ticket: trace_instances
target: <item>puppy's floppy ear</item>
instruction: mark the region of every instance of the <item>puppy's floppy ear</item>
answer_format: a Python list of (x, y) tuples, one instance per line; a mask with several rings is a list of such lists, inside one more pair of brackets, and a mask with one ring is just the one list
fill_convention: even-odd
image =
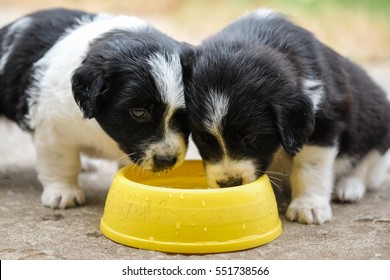
[(72, 76), (72, 89), (74, 98), (85, 118), (93, 118), (96, 112), (97, 106), (97, 100), (98, 96), (102, 94), (103, 91), (104, 75), (103, 71), (97, 67), (90, 65), (84, 64), (77, 68), (74, 72)]
[(281, 102), (273, 105), (274, 112), (276, 117), (276, 123), (278, 132), (281, 139), (281, 143), (287, 153), (293, 156), (298, 152), (307, 141), (309, 137), (313, 132), (315, 123), (313, 106), (309, 98), (302, 94), (295, 94), (290, 98), (281, 100)]

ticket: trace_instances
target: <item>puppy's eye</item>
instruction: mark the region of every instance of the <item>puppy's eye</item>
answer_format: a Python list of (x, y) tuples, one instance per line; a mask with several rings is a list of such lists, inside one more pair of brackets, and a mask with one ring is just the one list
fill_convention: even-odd
[(150, 118), (150, 112), (142, 108), (137, 108), (133, 109), (130, 109), (129, 111), (130, 115), (136, 120), (139, 121), (148, 121)]

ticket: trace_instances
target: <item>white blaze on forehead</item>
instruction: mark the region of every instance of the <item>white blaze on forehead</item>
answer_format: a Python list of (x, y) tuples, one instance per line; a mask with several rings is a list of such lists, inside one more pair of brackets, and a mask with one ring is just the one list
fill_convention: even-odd
[(322, 101), (324, 94), (324, 90), (322, 81), (317, 79), (305, 79), (303, 82), (303, 89), (305, 94), (310, 98), (312, 102), (314, 107), (314, 111), (317, 111), (318, 107), (318, 106)]
[(155, 81), (158, 90), (163, 100), (168, 106), (176, 108), (185, 108), (184, 92), (184, 88), (182, 78), (182, 68), (179, 56), (178, 54), (170, 54), (164, 55), (160, 53), (155, 53), (149, 57), (148, 63), (151, 67), (151, 73)]
[(176, 110), (185, 108), (184, 89), (182, 78), (182, 67), (179, 56), (180, 55), (171, 53), (165, 55), (160, 53), (155, 53), (149, 57), (148, 63), (151, 67), (151, 73), (155, 81), (158, 91), (161, 96), (163, 101), (167, 106), (164, 116), (164, 137), (161, 142), (155, 145), (156, 150), (160, 150), (159, 154), (166, 153), (162, 150), (171, 155), (177, 155), (180, 160), (184, 160), (184, 156), (186, 152), (186, 146), (182, 136), (169, 128), (169, 124)]
[(205, 118), (203, 125), (208, 132), (215, 136), (223, 152), (223, 157), (218, 163), (206, 163), (205, 166), (206, 177), (210, 188), (219, 188), (218, 182), (228, 181), (231, 179), (241, 179), (244, 184), (249, 183), (257, 179), (256, 170), (256, 165), (253, 160), (237, 159), (232, 159), (229, 155), (227, 146), (223, 134), (223, 121), (227, 114), (231, 103), (228, 96), (220, 94), (216, 91), (212, 91), (205, 101), (206, 106), (205, 111)]
[(3, 40), (1, 44), (1, 52), (3, 52), (3, 54), (0, 60), (0, 74), (4, 72), (4, 68), (8, 60), (9, 55), (11, 54), (14, 48), (14, 46), (19, 38), (21, 33), (30, 25), (32, 19), (29, 17), (24, 17), (17, 21), (12, 24), (8, 29), (6, 33), (3, 38)]
[(229, 100), (226, 95), (219, 94), (216, 92), (211, 92), (207, 97), (205, 102), (206, 110), (206, 119), (204, 124), (207, 125), (208, 130), (218, 130), (221, 126), (223, 118), (224, 118), (228, 111), (229, 107)]
[(229, 107), (229, 100), (227, 96), (219, 94), (216, 92), (211, 92), (205, 101), (206, 109), (205, 115), (205, 119), (203, 125), (210, 133), (216, 137), (225, 157), (227, 157), (227, 149), (225, 141), (223, 137), (223, 131), (222, 122), (228, 111)]

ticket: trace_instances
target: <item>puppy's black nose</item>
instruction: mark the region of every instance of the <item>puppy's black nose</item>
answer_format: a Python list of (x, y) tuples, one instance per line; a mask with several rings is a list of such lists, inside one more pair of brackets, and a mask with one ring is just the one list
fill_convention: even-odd
[(154, 171), (161, 171), (172, 168), (176, 163), (177, 161), (177, 157), (175, 156), (169, 156), (171, 155), (165, 156), (167, 155), (162, 156), (158, 155), (154, 155), (153, 159), (154, 161)]
[(229, 178), (226, 180), (217, 181), (217, 183), (221, 188), (232, 187), (242, 185), (242, 178)]

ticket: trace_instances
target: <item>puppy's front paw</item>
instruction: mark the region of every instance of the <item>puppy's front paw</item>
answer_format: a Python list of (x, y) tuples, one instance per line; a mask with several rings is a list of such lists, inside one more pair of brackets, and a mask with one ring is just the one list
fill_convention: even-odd
[(329, 201), (323, 198), (303, 197), (300, 197), (293, 199), (288, 208), (286, 215), (287, 219), (291, 221), (298, 221), (299, 223), (310, 224), (322, 224), (330, 220), (332, 216), (332, 212)]
[(46, 186), (42, 194), (41, 199), (43, 205), (50, 208), (55, 209), (63, 209), (83, 205), (85, 202), (85, 196), (83, 191), (79, 187), (69, 186), (64, 185), (60, 186), (56, 185), (57, 186)]

